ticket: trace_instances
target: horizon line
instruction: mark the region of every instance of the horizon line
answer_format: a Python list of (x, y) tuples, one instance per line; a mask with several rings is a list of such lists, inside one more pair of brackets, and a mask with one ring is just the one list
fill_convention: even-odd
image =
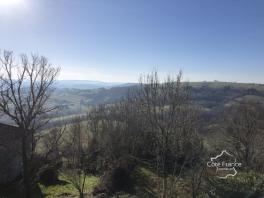
[[(263, 83), (259, 82), (250, 82), (234, 81), (221, 81), (217, 80), (209, 81), (211, 80), (194, 81), (185, 80), (181, 82), (186, 83), (224, 83), (241, 84), (249, 84), (264, 85), (264, 81)], [(59, 79), (55, 81), (86, 81), (102, 83), (106, 83), (123, 84), (139, 84), (139, 82), (125, 82), (107, 81), (96, 80), (82, 79)]]

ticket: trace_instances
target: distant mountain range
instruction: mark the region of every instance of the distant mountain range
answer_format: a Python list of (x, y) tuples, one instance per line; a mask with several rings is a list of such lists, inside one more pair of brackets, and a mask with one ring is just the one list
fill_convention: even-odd
[[(93, 89), (104, 88), (106, 89), (118, 87), (128, 87), (138, 85), (138, 83), (132, 83), (112, 82), (104, 82), (100, 81), (84, 80), (59, 80), (55, 82), (55, 87), (59, 89), (80, 89), (78, 90)], [(214, 87), (214, 88), (227, 86), (238, 87), (253, 87), (251, 86), (263, 87), (263, 84), (247, 83), (224, 82), (217, 81), (209, 82), (208, 82), (205, 81), (201, 82), (189, 82), (189, 84), (193, 87), (201, 87), (205, 86)]]
[(106, 88), (121, 87), (132, 86), (130, 85), (134, 85), (137, 83), (128, 83), (112, 82), (90, 81), (92, 80), (58, 80), (55, 85), (57, 87), (55, 88), (64, 89), (89, 89)]

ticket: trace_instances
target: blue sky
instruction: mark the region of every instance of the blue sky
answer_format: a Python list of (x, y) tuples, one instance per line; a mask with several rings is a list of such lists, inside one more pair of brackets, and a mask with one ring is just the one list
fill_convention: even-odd
[[(122, 82), (137, 82), (139, 75), (152, 71), (154, 67), (163, 75), (170, 73), (176, 73), (179, 69), (183, 70), (185, 80), (196, 81), (209, 80), (264, 83), (264, 0), (259, 0), (0, 0), (0, 49), (6, 49), (13, 50), (16, 54), (33, 52), (47, 56), (53, 64), (58, 65), (62, 68), (60, 79), (79, 79)], [(13, 3), (5, 3), (8, 1), (13, 1)]]

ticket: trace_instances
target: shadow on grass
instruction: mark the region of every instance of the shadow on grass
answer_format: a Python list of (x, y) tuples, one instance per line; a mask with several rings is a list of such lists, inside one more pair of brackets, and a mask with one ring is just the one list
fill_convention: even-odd
[(40, 183), (46, 187), (57, 185), (63, 186), (66, 185), (70, 184), (70, 182), (63, 180), (59, 180), (53, 183), (48, 184), (46, 183)]
[(136, 168), (134, 174), (134, 179), (135, 183), (136, 193), (138, 197), (151, 198), (155, 198), (156, 196), (154, 191), (152, 190), (155, 189), (155, 185), (154, 185), (152, 180), (150, 176), (143, 173), (141, 169), (140, 168)]

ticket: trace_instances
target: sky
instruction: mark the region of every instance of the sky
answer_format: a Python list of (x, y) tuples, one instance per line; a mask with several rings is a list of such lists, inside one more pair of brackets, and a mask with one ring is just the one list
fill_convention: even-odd
[(220, 81), (264, 83), (264, 0), (259, 0), (0, 0), (0, 50), (12, 50), (18, 56), (22, 53), (35, 53), (46, 56), (56, 66), (62, 67), (59, 79), (70, 80), (93, 80), (109, 82), (137, 82), (140, 75), (148, 73), (155, 69), (163, 76), (176, 73), (180, 70), (183, 70), (184, 80), (193, 81), (211, 81), (216, 80)]

